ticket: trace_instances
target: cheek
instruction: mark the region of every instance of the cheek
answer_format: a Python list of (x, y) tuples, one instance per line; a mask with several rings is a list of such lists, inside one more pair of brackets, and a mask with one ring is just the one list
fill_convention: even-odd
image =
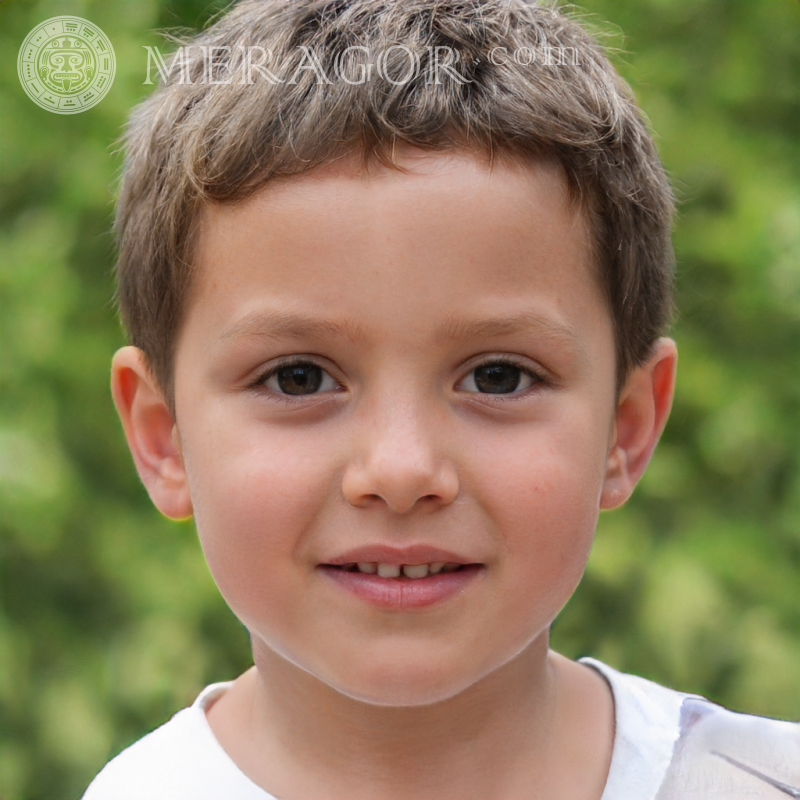
[[(278, 589), (287, 574), (286, 562), (301, 560), (303, 547), (334, 483), (326, 460), (295, 435), (277, 436), (266, 428), (253, 428), (247, 436), (217, 428), (217, 434), (197, 442), (197, 449), (187, 447), (186, 460), (198, 534), (212, 574), (226, 599), (244, 592), (261, 595)], [(205, 465), (195, 471), (193, 465)]]
[(540, 583), (541, 587), (563, 578), (566, 583), (578, 580), (585, 564), (599, 514), (598, 500), (604, 468), (604, 442), (591, 434), (593, 427), (544, 426), (512, 430), (500, 444), (496, 439), (475, 451), (471, 481), (480, 503), (490, 517), (514, 568), (519, 565), (540, 577), (553, 579)]

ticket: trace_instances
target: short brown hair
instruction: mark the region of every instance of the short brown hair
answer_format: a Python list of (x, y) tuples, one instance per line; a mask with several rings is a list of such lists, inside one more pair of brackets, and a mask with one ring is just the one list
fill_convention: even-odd
[(556, 7), (525, 0), (244, 0), (172, 57), (171, 70), (156, 91), (134, 110), (125, 134), (126, 159), (117, 211), (119, 308), (132, 343), (143, 350), (168, 401), (172, 403), (175, 344), (191, 283), (191, 262), (197, 222), (205, 204), (243, 200), (272, 178), (299, 175), (352, 150), (393, 167), (392, 148), (399, 141), (430, 150), (467, 149), (515, 157), (555, 159), (564, 169), (573, 197), (578, 197), (592, 224), (597, 265), (615, 327), (619, 386), (632, 367), (642, 363), (671, 318), (673, 259), (670, 234), (674, 203), (669, 183), (632, 94), (589, 33)]

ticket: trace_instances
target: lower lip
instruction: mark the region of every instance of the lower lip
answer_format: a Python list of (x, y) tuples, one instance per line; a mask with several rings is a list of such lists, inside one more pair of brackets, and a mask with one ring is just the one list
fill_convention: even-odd
[(343, 588), (359, 598), (382, 608), (400, 610), (422, 608), (436, 604), (462, 592), (476, 579), (483, 570), (483, 566), (475, 564), (466, 566), (457, 571), (449, 573), (441, 573), (417, 579), (403, 578), (382, 578), (377, 575), (346, 571), (329, 566), (317, 567)]

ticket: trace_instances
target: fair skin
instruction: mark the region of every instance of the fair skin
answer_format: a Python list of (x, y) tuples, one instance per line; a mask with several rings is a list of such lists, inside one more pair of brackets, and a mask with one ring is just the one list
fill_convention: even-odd
[(202, 220), (194, 287), (177, 343), (174, 419), (139, 350), (124, 347), (114, 358), (112, 388), (137, 468), (158, 509), (174, 519), (194, 515), (206, 558), (223, 596), (251, 633), (255, 664), (208, 713), (209, 723), (219, 742), (245, 774), (278, 798), (335, 800), (562, 798), (597, 800), (603, 792), (613, 744), (613, 700), (599, 674), (548, 651), (548, 629), (582, 576), (600, 510), (624, 503), (644, 470), (670, 411), (676, 360), (674, 342), (661, 339), (616, 395), (613, 323), (592, 265), (591, 244), (584, 216), (568, 199), (564, 178), (556, 166), (493, 164), (468, 153), (432, 154), (409, 149), (401, 155), (405, 173), (347, 159), (299, 178), (272, 184), (240, 204), (209, 207)]

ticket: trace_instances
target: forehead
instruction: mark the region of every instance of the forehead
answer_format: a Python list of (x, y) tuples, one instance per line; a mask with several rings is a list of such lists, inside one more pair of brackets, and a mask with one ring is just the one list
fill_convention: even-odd
[(299, 332), (304, 316), (315, 315), (318, 333), (348, 324), (353, 337), (375, 322), (387, 327), (387, 308), (416, 314), (420, 330), (428, 319), (437, 337), (460, 333), (466, 324), (458, 309), (495, 320), (483, 328), (497, 327), (497, 307), (502, 305), (508, 318), (545, 320), (531, 301), (532, 294), (549, 297), (550, 317), (565, 316), (568, 296), (572, 305), (596, 304), (601, 295), (592, 261), (590, 233), (585, 214), (572, 202), (562, 170), (554, 163), (496, 160), (491, 165), (483, 155), (460, 152), (436, 153), (406, 147), (395, 154), (399, 169), (364, 162), (358, 155), (344, 158), (298, 177), (272, 182), (243, 202), (211, 206), (203, 212), (196, 256), (196, 274), (189, 310), (202, 304), (204, 320), (217, 323), (223, 338), (258, 330), (266, 317), (280, 317), (284, 330)]

